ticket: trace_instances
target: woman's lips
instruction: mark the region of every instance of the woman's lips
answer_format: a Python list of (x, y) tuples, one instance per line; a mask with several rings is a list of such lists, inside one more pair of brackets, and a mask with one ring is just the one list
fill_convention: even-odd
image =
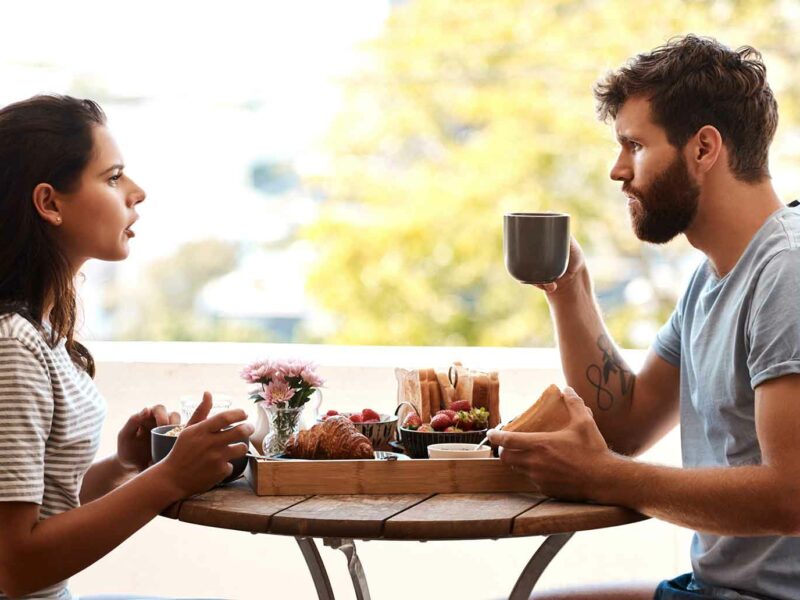
[(128, 228), (127, 227), (124, 231), (128, 238), (132, 238), (135, 237), (135, 232)]

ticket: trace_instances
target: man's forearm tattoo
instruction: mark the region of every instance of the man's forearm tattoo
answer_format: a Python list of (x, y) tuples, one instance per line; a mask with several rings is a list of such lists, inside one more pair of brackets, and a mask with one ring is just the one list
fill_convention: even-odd
[(602, 334), (597, 341), (597, 346), (602, 353), (601, 364), (590, 364), (586, 370), (586, 378), (596, 391), (595, 400), (598, 408), (602, 410), (610, 410), (614, 404), (616, 399), (609, 383), (612, 373), (619, 376), (619, 385), (620, 397), (624, 398), (632, 392), (635, 381), (635, 375), (627, 369), (621, 357), (606, 334)]

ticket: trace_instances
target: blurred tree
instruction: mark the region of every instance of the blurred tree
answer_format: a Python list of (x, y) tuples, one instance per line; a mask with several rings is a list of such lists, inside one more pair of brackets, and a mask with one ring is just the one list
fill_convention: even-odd
[[(441, 345), (550, 345), (554, 341), (543, 295), (513, 281), (505, 272), (502, 256), (502, 213), (509, 211), (566, 211), (573, 216), (573, 233), (588, 251), (599, 291), (639, 274), (652, 283), (652, 300), (634, 308), (610, 308), (607, 317), (617, 340), (632, 346), (636, 324), (654, 327), (668, 317), (680, 289), (674, 261), (688, 250), (685, 241), (652, 251), (644, 248), (630, 232), (625, 203), (606, 174), (617, 152), (611, 131), (595, 119), (591, 85), (606, 70), (618, 67), (627, 57), (662, 44), (673, 35), (690, 32), (713, 36), (733, 47), (749, 43), (763, 51), (771, 74), (788, 73), (797, 60), (798, 15), (787, 2), (764, 0), (664, 1), (649, 9), (626, 0), (416, 0), (396, 5), (382, 37), (367, 48), (363, 72), (345, 83), (345, 106), (329, 137), (330, 170), (313, 180), (328, 196), (319, 220), (304, 233), (318, 248), (320, 257), (307, 289), (337, 323), (327, 341), (338, 343)], [(798, 80), (770, 78), (781, 103), (781, 132), (797, 126)], [(797, 154), (788, 159), (798, 166)]]

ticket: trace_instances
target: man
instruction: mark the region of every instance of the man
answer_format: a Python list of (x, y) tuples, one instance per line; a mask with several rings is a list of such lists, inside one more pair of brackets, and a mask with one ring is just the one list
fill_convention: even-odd
[[(612, 119), (621, 149), (610, 174), (626, 195), (634, 232), (644, 241), (663, 244), (681, 233), (706, 256), (668, 322), (661, 328), (640, 372), (634, 375), (614, 347), (593, 296), (591, 280), (579, 246), (573, 242), (568, 272), (555, 283), (544, 286), (556, 327), (566, 381), (565, 400), (572, 417), (568, 428), (551, 434), (492, 432), (490, 439), (502, 447), (501, 459), (530, 476), (547, 495), (625, 506), (696, 531), (691, 548), (692, 573), (655, 586), (567, 592), (536, 598), (629, 600), (689, 598), (800, 599), (800, 536), (800, 501), (800, 235), (800, 210), (782, 205), (771, 184), (767, 159), (777, 122), (777, 109), (759, 53), (748, 47), (733, 51), (712, 40), (687, 35), (636, 58), (595, 86), (599, 116)], [(656, 466), (631, 459), (667, 433), (680, 420), (684, 469)]]

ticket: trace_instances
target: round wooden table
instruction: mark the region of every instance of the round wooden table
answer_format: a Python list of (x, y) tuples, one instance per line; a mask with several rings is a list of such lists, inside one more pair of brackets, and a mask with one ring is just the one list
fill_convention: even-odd
[(547, 536), (525, 567), (509, 596), (511, 600), (528, 600), (535, 585), (545, 568), (576, 531), (604, 528), (641, 521), (648, 517), (628, 509), (612, 506), (564, 502), (529, 493), (269, 496), (255, 496), (247, 481), (241, 479), (231, 484), (185, 500), (170, 507), (163, 515), (185, 522), (234, 530), (292, 536), (296, 538), (311, 573), (319, 599), (332, 600), (334, 595), (314, 538), (321, 538), (325, 545), (345, 552), (357, 599), (368, 600), (370, 596), (365, 575), (356, 551), (355, 540), (400, 540), (409, 541), (491, 539), (527, 536)]

